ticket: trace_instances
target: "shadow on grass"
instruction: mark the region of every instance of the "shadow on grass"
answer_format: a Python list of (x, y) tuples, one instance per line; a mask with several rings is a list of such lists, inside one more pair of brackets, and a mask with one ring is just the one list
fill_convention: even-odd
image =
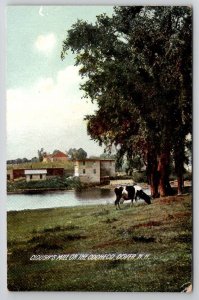
[(30, 239), (29, 239), (27, 244), (32, 245), (31, 250), (34, 252), (46, 252), (50, 250), (61, 250), (65, 249), (69, 242), (78, 241), (76, 240), (86, 239), (87, 236), (83, 234), (80, 232), (64, 232), (67, 230), (75, 230), (80, 227), (79, 226), (71, 225), (65, 227), (57, 226), (53, 228), (44, 228), (44, 230), (39, 232), (34, 236)]
[(156, 239), (153, 237), (138, 236), (133, 236), (132, 239), (133, 241), (143, 243), (152, 243), (156, 242)]

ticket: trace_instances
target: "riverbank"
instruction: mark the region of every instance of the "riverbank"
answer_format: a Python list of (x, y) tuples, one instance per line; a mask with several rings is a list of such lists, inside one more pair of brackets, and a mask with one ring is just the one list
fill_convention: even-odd
[[(108, 189), (112, 190), (116, 187), (120, 185), (125, 185), (134, 184), (134, 181), (132, 179), (128, 179), (110, 180), (110, 183), (105, 185), (101, 184), (95, 185), (97, 184), (81, 184), (76, 178), (73, 182), (73, 179), (69, 179), (68, 181), (64, 182), (64, 181), (58, 184), (58, 187), (46, 187), (44, 188), (37, 186), (37, 188), (20, 189), (19, 187), (22, 186), (24, 187), (31, 186), (32, 184), (28, 184), (27, 183), (23, 181), (17, 182), (12, 182), (8, 183), (8, 187), (7, 192), (8, 195), (21, 194), (44, 194), (57, 192), (61, 192), (75, 190), (83, 190), (97, 188), (104, 189)], [(184, 180), (184, 190), (186, 193), (187, 189), (190, 193), (191, 191), (191, 182), (190, 180), (186, 180), (185, 182)], [(144, 182), (142, 182), (138, 184), (145, 190), (150, 188), (148, 184)], [(177, 188), (177, 180), (172, 180), (174, 181), (170, 181), (171, 187), (175, 189)], [(34, 186), (36, 184), (38, 183), (33, 183)], [(55, 184), (57, 185), (57, 181)], [(49, 185), (49, 183), (46, 184)], [(65, 185), (65, 187), (62, 186)]]
[[(140, 291), (178, 292), (182, 290), (184, 284), (191, 281), (191, 256), (192, 246), (191, 195), (176, 196), (153, 200), (153, 205), (135, 204), (131, 208), (126, 204), (122, 205), (123, 209), (116, 211), (113, 205), (99, 205), (83, 207), (58, 208), (8, 213), (8, 288), (12, 291), (40, 291), (44, 290), (49, 291)], [(35, 261), (29, 259), (34, 255), (65, 255), (79, 253), (87, 253), (95, 255), (107, 253), (149, 253), (148, 259), (122, 260), (123, 259), (105, 261), (99, 260), (41, 260)]]
[(40, 194), (53, 193), (57, 192), (55, 193), (67, 191), (72, 191), (75, 189), (62, 188), (56, 189), (58, 188), (51, 188), (45, 189), (47, 188), (41, 189), (42, 188), (38, 189), (34, 189), (20, 190), (19, 190), (11, 192), (9, 192), (8, 190), (7, 195), (24, 194)]

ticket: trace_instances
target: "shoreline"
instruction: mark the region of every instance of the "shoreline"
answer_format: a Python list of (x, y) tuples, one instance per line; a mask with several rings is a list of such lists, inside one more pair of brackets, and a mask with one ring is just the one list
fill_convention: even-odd
[(68, 189), (64, 188), (60, 189), (54, 188), (51, 188), (47, 189), (35, 189), (19, 190), (11, 192), (8, 192), (7, 190), (7, 195), (22, 194), (41, 194), (50, 193), (59, 192), (70, 191), (74, 191), (74, 189)]
[[(42, 189), (32, 189), (11, 191), (7, 191), (7, 195), (24, 194), (43, 194), (52, 193), (57, 192), (55, 193), (70, 191), (74, 191), (75, 189), (76, 188), (71, 189), (63, 188), (46, 188)], [(104, 189), (109, 189), (111, 190), (115, 188), (116, 186), (121, 185), (127, 185), (131, 183), (133, 184), (132, 180), (111, 180), (109, 185), (94, 185), (82, 187), (81, 190), (91, 189), (95, 188)], [(144, 189), (150, 189), (150, 187), (147, 183), (141, 182), (142, 183), (137, 183)], [(177, 180), (171, 180), (170, 183), (172, 188), (176, 188), (177, 186)], [(185, 180), (184, 183), (184, 187), (191, 187), (191, 181), (189, 180)]]

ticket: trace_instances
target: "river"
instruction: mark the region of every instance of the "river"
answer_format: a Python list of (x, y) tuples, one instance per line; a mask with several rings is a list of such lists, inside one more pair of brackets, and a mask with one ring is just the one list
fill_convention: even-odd
[[(7, 211), (18, 211), (30, 209), (30, 210), (35, 209), (49, 208), (62, 207), (68, 207), (86, 205), (114, 204), (115, 199), (115, 195), (114, 190), (97, 188), (91, 188), (93, 189), (84, 190), (80, 192), (74, 191), (65, 191), (55, 192), (40, 194), (12, 194), (7, 196)], [(149, 193), (149, 190), (145, 190), (146, 193)]]

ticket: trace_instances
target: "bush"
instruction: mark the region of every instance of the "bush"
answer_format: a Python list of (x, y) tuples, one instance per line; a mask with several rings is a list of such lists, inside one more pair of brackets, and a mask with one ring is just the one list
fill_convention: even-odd
[(186, 171), (184, 175), (184, 180), (190, 180), (191, 182), (192, 178), (192, 173), (187, 171)]
[[(191, 182), (192, 178), (192, 173), (187, 171), (186, 170), (183, 176), (184, 180), (190, 180)], [(177, 175), (175, 173), (171, 173), (169, 177), (170, 181), (178, 180), (177, 179)]]
[(134, 182), (138, 182), (138, 183), (142, 182), (146, 183), (147, 182), (147, 178), (146, 173), (145, 171), (136, 171), (138, 172), (133, 172), (132, 177), (132, 178)]
[(126, 175), (119, 175), (117, 176), (112, 176), (111, 175), (110, 180), (114, 180), (127, 179), (132, 179), (132, 176)]
[(81, 186), (81, 184), (78, 178), (69, 178), (64, 176), (62, 177), (54, 177), (46, 180), (38, 181), (31, 181), (27, 182), (24, 180), (16, 182), (10, 182), (7, 184), (7, 188), (8, 192), (13, 192), (19, 190), (26, 190), (37, 189), (35, 190), (44, 189), (79, 189)]

